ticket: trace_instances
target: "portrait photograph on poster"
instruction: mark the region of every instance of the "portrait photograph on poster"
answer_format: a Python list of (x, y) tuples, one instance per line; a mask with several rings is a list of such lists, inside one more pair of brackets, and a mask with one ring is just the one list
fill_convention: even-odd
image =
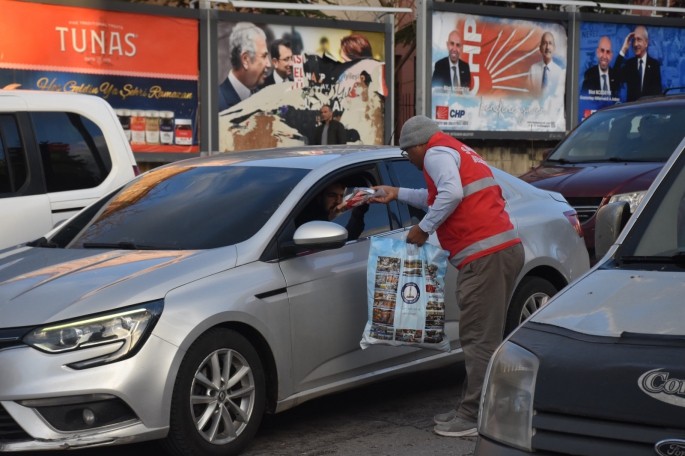
[(599, 109), (619, 103), (635, 101), (644, 96), (660, 95), (666, 87), (685, 87), (685, 56), (681, 53), (685, 43), (685, 28), (664, 27), (597, 22), (580, 22), (579, 80), (579, 99), (578, 120), (581, 121)]
[[(199, 39), (199, 20), (166, 16), (128, 13), (58, 5), (48, 5), (0, 0), (0, 85), (0, 89), (52, 91), (87, 94), (102, 97), (114, 108), (134, 153), (198, 153)], [(30, 23), (16, 21), (16, 17), (31, 17)]]
[(384, 105), (388, 92), (385, 81), (385, 33), (344, 29), (242, 22), (220, 21), (218, 25), (219, 117), (219, 150), (225, 152), (286, 146), (348, 144), (384, 144)]
[(434, 11), (432, 18), (432, 63), (431, 74), (432, 116), (444, 130), (535, 132), (563, 132), (566, 128), (565, 102), (567, 59), (567, 32), (562, 23), (496, 17), (440, 11)]

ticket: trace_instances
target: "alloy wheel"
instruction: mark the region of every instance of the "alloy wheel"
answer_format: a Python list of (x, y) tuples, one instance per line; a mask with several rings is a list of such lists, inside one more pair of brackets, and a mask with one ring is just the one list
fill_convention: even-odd
[(255, 382), (253, 373), (251, 368), (243, 356), (235, 350), (227, 349), (219, 349), (207, 356), (196, 371), (191, 387), (190, 401), (192, 416), (196, 428), (205, 440), (216, 445), (223, 445), (236, 439), (246, 427), (252, 414), (255, 401)]
[(546, 293), (538, 292), (533, 294), (525, 301), (521, 311), (520, 319), (519, 324), (523, 323), (526, 319), (541, 307), (546, 304), (550, 297)]

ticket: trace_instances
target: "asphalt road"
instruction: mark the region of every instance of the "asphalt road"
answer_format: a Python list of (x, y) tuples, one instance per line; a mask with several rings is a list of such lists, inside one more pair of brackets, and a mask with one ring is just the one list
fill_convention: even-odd
[[(454, 455), (459, 456), (472, 455), (475, 445), (475, 438), (445, 438), (433, 433), (432, 414), (450, 410), (460, 392), (464, 376), (463, 363), (448, 367), (388, 380), (350, 391), (314, 400), (277, 415), (265, 415), (259, 433), (243, 455), (247, 456), (336, 455), (341, 456), (367, 454), (378, 456)], [(97, 448), (68, 453), (83, 456), (119, 456), (124, 453), (128, 456), (157, 455), (162, 453), (154, 442), (120, 447)], [(65, 452), (39, 453), (23, 453), (32, 456), (64, 455)]]

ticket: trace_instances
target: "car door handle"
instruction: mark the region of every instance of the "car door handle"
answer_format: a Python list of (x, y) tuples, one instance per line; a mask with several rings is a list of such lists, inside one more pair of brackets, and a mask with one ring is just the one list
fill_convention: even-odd
[(285, 293), (287, 292), (287, 288), (283, 287), (283, 288), (276, 289), (269, 291), (261, 293), (255, 295), (256, 298), (261, 299), (262, 299), (274, 296)]

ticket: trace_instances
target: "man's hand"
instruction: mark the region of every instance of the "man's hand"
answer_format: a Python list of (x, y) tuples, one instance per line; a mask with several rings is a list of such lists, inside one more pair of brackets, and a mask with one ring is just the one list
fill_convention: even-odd
[(419, 247), (423, 245), (429, 239), (429, 234), (425, 232), (420, 228), (418, 224), (412, 227), (407, 235), (406, 242), (409, 243), (418, 245)]
[(387, 186), (383, 185), (383, 186), (370, 187), (375, 190), (383, 189), (387, 195), (383, 196), (378, 196), (370, 199), (367, 203), (381, 203), (385, 204), (398, 199), (399, 188), (395, 187)]
[(625, 39), (622, 47), (620, 53), (625, 56), (630, 46), (630, 42), (633, 38), (634, 36), (634, 32), (631, 32), (631, 33), (627, 35)]

